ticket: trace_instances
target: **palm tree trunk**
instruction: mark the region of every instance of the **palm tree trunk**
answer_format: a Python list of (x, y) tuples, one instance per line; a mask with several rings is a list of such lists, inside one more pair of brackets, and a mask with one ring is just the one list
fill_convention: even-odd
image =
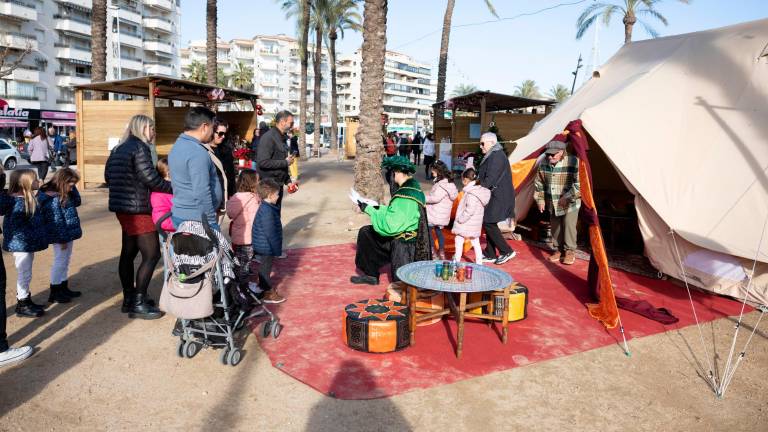
[(386, 49), (386, 36), (388, 0), (365, 0), (363, 30), (360, 114), (360, 123), (356, 135), (357, 147), (355, 163), (354, 182), (355, 189), (363, 195), (382, 202), (384, 194), (384, 183), (381, 173), (381, 163), (383, 148), (380, 119), (383, 109), (384, 68)]
[(301, 26), (300, 54), (301, 64), (300, 102), (299, 145), (300, 157), (303, 161), (307, 158), (306, 149), (306, 127), (308, 114), (307, 105), (308, 71), (308, 45), (309, 29), (310, 9), (309, 0), (301, 0), (301, 11), (302, 15), (300, 24)]
[(336, 45), (337, 34), (335, 30), (331, 29), (329, 36), (329, 57), (331, 81), (331, 125), (330, 138), (332, 150), (338, 153), (338, 111), (337, 100), (336, 75)]
[(623, 22), (625, 26), (625, 39), (624, 43), (627, 44), (631, 43), (633, 27), (637, 20), (635, 16), (627, 14), (624, 18)]
[(213, 86), (217, 86), (217, 0), (207, 0), (206, 7), (206, 66), (207, 84)]
[[(106, 39), (107, 33), (107, 0), (94, 0), (92, 4), (92, 20), (91, 24), (92, 38), (92, 82), (102, 82), (106, 80), (106, 61), (107, 43)], [(95, 99), (103, 99), (105, 95), (99, 92), (93, 95)]]
[(317, 152), (318, 157), (320, 156), (321, 138), (321, 78), (322, 80), (320, 65), (321, 67), (322, 53), (322, 29), (319, 23), (315, 27), (315, 40), (314, 67), (314, 85), (313, 90), (314, 102), (313, 106), (314, 116), (314, 140), (313, 151)]
[(440, 50), (439, 57), (437, 91), (436, 97), (438, 102), (445, 100), (445, 93), (447, 70), (447, 63), (451, 28), (452, 16), (455, 3), (455, 0), (448, 0), (444, 17)]

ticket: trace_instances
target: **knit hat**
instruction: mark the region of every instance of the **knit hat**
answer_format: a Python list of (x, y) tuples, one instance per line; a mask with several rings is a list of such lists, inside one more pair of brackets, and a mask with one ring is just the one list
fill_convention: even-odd
[(566, 144), (565, 142), (557, 141), (554, 140), (549, 142), (546, 146), (546, 148), (545, 153), (550, 154), (554, 154), (562, 150), (566, 150)]
[(394, 156), (390, 157), (386, 157), (382, 162), (382, 168), (389, 169), (397, 172), (401, 172), (407, 174), (412, 174), (416, 172), (416, 168), (414, 164), (407, 158), (403, 156)]

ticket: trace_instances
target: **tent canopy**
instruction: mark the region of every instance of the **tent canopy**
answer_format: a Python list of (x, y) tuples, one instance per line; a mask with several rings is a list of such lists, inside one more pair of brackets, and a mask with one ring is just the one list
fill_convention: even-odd
[(222, 100), (210, 101), (207, 93), (220, 88), (186, 80), (178, 79), (160, 75), (151, 75), (135, 78), (105, 82), (98, 82), (75, 86), (76, 89), (149, 97), (150, 89), (150, 82), (154, 83), (155, 87), (159, 92), (159, 98), (199, 103), (208, 103), (212, 102), (223, 103), (235, 102), (243, 100), (256, 102), (258, 96), (253, 93), (226, 88)]

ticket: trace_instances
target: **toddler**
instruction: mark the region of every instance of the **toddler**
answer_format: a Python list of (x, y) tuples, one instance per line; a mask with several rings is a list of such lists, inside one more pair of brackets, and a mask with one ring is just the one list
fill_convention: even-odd
[(251, 241), (254, 219), (259, 208), (261, 200), (258, 194), (258, 176), (255, 170), (245, 169), (240, 172), (236, 184), (236, 193), (227, 201), (226, 212), (230, 219), (229, 232), (236, 256), (240, 264), (238, 278), (240, 285), (248, 284), (250, 289), (257, 294), (260, 290), (255, 284), (249, 281), (250, 275), (250, 267), (254, 257)]
[(263, 302), (275, 304), (284, 302), (285, 298), (279, 295), (270, 278), (271, 269), (274, 258), (281, 256), (283, 235), (280, 217), (280, 209), (277, 204), (281, 187), (278, 183), (268, 178), (259, 181), (258, 194), (262, 201), (257, 210), (252, 229), (252, 244), (253, 252), (260, 256), (259, 279), (259, 285), (265, 292)]
[(458, 205), (453, 227), (452, 231), (455, 235), (455, 251), (454, 261), (460, 261), (462, 256), (464, 240), (468, 238), (471, 242), (475, 253), (475, 259), (476, 263), (482, 265), (482, 253), (479, 238), (481, 234), (485, 206), (488, 204), (491, 196), (491, 191), (477, 183), (477, 172), (472, 168), (468, 168), (462, 174), (463, 192), (463, 196)]
[(430, 232), (434, 231), (436, 237), (438, 242), (438, 250), (434, 255), (441, 260), (445, 259), (444, 246), (445, 241), (442, 230), (445, 226), (449, 225), (454, 201), (458, 195), (458, 191), (453, 181), (453, 176), (451, 171), (443, 161), (437, 161), (430, 170), (434, 179), (434, 184), (430, 191), (426, 196), (426, 201), (427, 219)]
[[(150, 202), (152, 209), (152, 221), (156, 224), (161, 217), (171, 211), (172, 207), (172, 201), (173, 195), (169, 193), (159, 192), (152, 191), (150, 195)], [(169, 167), (167, 158), (162, 158), (157, 161), (156, 168), (162, 178), (170, 182), (171, 180)], [(161, 228), (167, 232), (172, 232), (176, 230), (170, 217), (163, 221)]]

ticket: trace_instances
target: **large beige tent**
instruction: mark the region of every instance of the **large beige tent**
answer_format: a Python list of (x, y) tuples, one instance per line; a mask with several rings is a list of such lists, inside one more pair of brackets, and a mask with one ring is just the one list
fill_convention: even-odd
[[(581, 119), (593, 145), (599, 146), (629, 191), (633, 194), (646, 254), (657, 269), (676, 278), (684, 279), (676, 255), (673, 231), (688, 280), (697, 286), (743, 299), (755, 256), (758, 262), (750, 300), (768, 303), (768, 233), (758, 246), (768, 217), (768, 19), (716, 29), (632, 43), (623, 47), (579, 91), (533, 128), (531, 133), (518, 141), (518, 145), (510, 157), (511, 163), (523, 160), (545, 144), (571, 120)], [(523, 184), (517, 200), (518, 219), (525, 216), (531, 204), (532, 187)]]

